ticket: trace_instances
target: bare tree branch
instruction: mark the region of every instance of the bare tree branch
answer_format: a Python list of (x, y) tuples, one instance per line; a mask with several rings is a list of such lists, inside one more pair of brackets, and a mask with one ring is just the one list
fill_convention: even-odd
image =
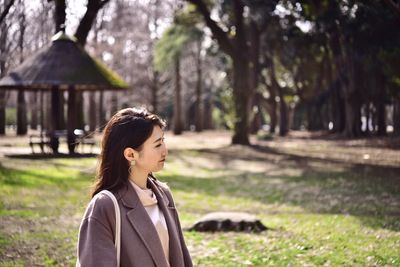
[(218, 26), (217, 22), (212, 19), (211, 18), (210, 12), (207, 7), (203, 0), (186, 0), (189, 2), (195, 5), (200, 13), (203, 17), (205, 21), (207, 26), (209, 27), (212, 32), (213, 36), (217, 41), (223, 51), (229, 55), (233, 56), (234, 52), (233, 45), (226, 32), (222, 30), (220, 26)]
[(9, 11), (12, 5), (14, 4), (15, 0), (10, 0), (3, 11), (0, 16), (0, 24), (2, 23)]
[(84, 47), (86, 43), (88, 35), (99, 10), (105, 6), (103, 5), (108, 4), (109, 0), (89, 0), (88, 3), (86, 12), (79, 25), (75, 33), (75, 37), (77, 38), (79, 44), (83, 46)]

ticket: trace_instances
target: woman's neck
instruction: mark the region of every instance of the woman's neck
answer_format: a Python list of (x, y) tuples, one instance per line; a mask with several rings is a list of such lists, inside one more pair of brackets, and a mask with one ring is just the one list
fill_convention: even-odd
[(130, 175), (129, 179), (141, 188), (144, 189), (148, 188), (147, 187), (148, 172), (146, 171), (135, 168), (134, 167)]

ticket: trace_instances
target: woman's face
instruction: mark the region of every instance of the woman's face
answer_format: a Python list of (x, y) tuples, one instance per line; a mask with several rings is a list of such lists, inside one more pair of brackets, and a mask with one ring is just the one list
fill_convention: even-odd
[(135, 168), (140, 169), (147, 172), (156, 172), (162, 169), (164, 165), (165, 160), (168, 153), (166, 146), (164, 142), (164, 133), (162, 129), (158, 126), (154, 126), (152, 134), (144, 143), (140, 152), (139, 150), (139, 157), (136, 161)]

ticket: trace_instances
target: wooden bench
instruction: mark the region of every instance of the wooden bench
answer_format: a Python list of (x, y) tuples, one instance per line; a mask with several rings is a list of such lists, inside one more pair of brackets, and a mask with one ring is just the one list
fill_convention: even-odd
[[(66, 143), (68, 143), (68, 132), (65, 130), (58, 130), (53, 132), (46, 132), (45, 134), (37, 135), (29, 135), (29, 144), (31, 148), (33, 154), (35, 154), (34, 146), (39, 146), (41, 153), (50, 153), (54, 152), (52, 148), (52, 144), (51, 142), (56, 136), (57, 148), (58, 151), (58, 145), (61, 143), (60, 138)], [(94, 138), (90, 135), (86, 134), (83, 130), (79, 129), (75, 129), (74, 134), (76, 139), (75, 142), (76, 148), (81, 147), (81, 153), (85, 152), (84, 151), (84, 146), (90, 146), (90, 154), (93, 150), (93, 147), (96, 143)]]
[(31, 148), (32, 152), (32, 154), (35, 154), (34, 146), (39, 146), (41, 153), (45, 153), (45, 149), (46, 147), (49, 148), (50, 146), (50, 140), (47, 136), (43, 135), (30, 135), (29, 138), (29, 144)]

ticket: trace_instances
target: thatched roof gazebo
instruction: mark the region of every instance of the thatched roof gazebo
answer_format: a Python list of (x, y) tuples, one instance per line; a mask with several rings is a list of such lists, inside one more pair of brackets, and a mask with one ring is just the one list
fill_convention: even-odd
[[(52, 95), (52, 124), (51, 131), (58, 130), (58, 120), (60, 112), (60, 104), (59, 100), (60, 90), (68, 90), (68, 119), (67, 123), (68, 143), (70, 153), (74, 153), (75, 141), (74, 131), (76, 123), (75, 121), (76, 115), (76, 91), (116, 90), (127, 89), (128, 85), (124, 82), (122, 78), (115, 73), (98, 60), (92, 57), (77, 43), (73, 37), (69, 37), (63, 32), (59, 32), (52, 38), (52, 42), (48, 45), (44, 47), (31, 57), (26, 60), (19, 66), (10, 72), (0, 80), (0, 90), (26, 90), (37, 91), (50, 90)], [(58, 137), (54, 134), (50, 137), (54, 143), (52, 147), (54, 152), (57, 152), (58, 146)]]

